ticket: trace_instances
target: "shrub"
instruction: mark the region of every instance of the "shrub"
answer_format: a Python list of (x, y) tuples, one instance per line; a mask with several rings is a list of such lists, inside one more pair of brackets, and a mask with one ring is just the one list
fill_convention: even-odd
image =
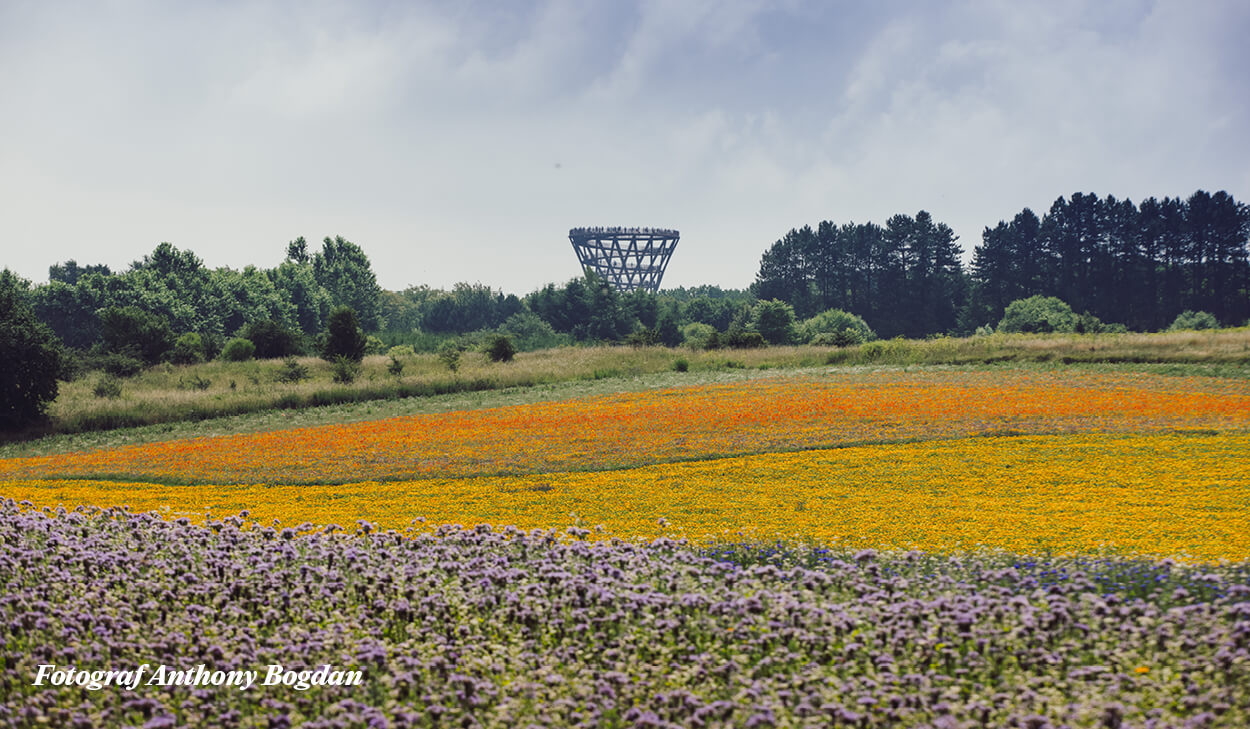
[(122, 388), (120, 378), (108, 373), (104, 373), (97, 381), (93, 389), (95, 397), (100, 398), (115, 399), (121, 396)]
[(174, 346), (174, 337), (167, 320), (163, 317), (133, 306), (105, 308), (99, 315), (103, 340), (107, 350), (113, 352), (124, 352), (142, 359), (148, 365), (157, 363)]
[(396, 358), (411, 357), (415, 356), (415, 349), (410, 345), (397, 345), (387, 350), (387, 354), (392, 358)]
[(862, 343), (876, 339), (876, 335), (862, 318), (837, 308), (824, 311), (804, 321), (799, 328), (801, 341), (820, 346), (849, 346)]
[(401, 376), (404, 368), (404, 362), (395, 355), (391, 353), (390, 358), (390, 362), (387, 368), (390, 374), (397, 377)]
[(290, 356), (284, 359), (275, 376), (276, 381), (284, 383), (297, 383), (310, 377), (309, 370), (295, 356)]
[(179, 389), (194, 389), (204, 391), (208, 389), (211, 385), (211, 380), (203, 377), (198, 374), (194, 374), (189, 379), (183, 378), (179, 378)]
[(682, 343), (692, 349), (699, 350), (708, 349), (708, 340), (717, 333), (716, 328), (706, 323), (698, 322), (693, 322), (681, 328), (682, 338)]
[(448, 342), (441, 347), (438, 353), (438, 357), (451, 372), (456, 372), (459, 368), (462, 347), (454, 342)]
[(1167, 331), (1196, 330), (1215, 329), (1219, 328), (1219, 323), (1213, 315), (1204, 311), (1185, 310), (1178, 316), (1167, 329)]
[(359, 374), (360, 370), (360, 363), (356, 360), (343, 356), (339, 356), (332, 362), (332, 378), (335, 383), (344, 384), (349, 384), (355, 381)]
[(269, 359), (289, 356), (301, 353), (301, 336), (295, 332), (288, 329), (277, 321), (270, 319), (251, 322), (244, 327), (240, 333), (242, 337), (252, 342), (255, 346), (255, 357), (262, 359)]
[(170, 360), (176, 364), (194, 364), (203, 362), (205, 358), (204, 347), (201, 337), (198, 333), (191, 332), (181, 335), (175, 342), (170, 352)]
[(491, 339), (486, 348), (485, 351), (489, 358), (493, 362), (508, 362), (512, 361), (517, 351), (508, 336), (496, 335)]
[(62, 348), (52, 331), (36, 317), (30, 301), (28, 283), (8, 270), (0, 271), (0, 428), (18, 428), (40, 418), (58, 394), (57, 374), (62, 370)]
[(138, 374), (144, 369), (144, 362), (126, 353), (107, 353), (89, 358), (89, 363), (94, 367), (103, 370), (107, 373), (119, 378), (129, 378)]
[(242, 337), (237, 337), (228, 341), (222, 350), (220, 356), (222, 360), (233, 362), (239, 362), (252, 359), (255, 354), (256, 350), (255, 344), (250, 340)]
[(626, 338), (626, 343), (636, 348), (655, 346), (660, 343), (660, 337), (657, 330), (648, 328), (639, 328), (629, 334)]
[(733, 328), (724, 337), (724, 344), (732, 348), (742, 349), (761, 348), (766, 346), (765, 338), (760, 332)]
[(367, 345), (367, 341), (359, 326), (356, 312), (349, 307), (338, 307), (333, 310), (328, 318), (322, 357), (328, 361), (333, 362), (339, 357), (345, 357), (357, 362), (362, 361)]
[(1040, 333), (1055, 332), (1074, 332), (1079, 318), (1066, 303), (1056, 297), (1045, 297), (1039, 295), (1013, 301), (1007, 306), (1002, 319), (999, 323), (997, 329), (1002, 332)]
[(873, 360), (881, 358), (886, 353), (886, 346), (884, 342), (878, 341), (873, 341), (865, 344), (860, 347), (860, 354), (864, 359)]
[(366, 343), (364, 353), (366, 355), (382, 354), (386, 349), (385, 343), (378, 337), (373, 335), (366, 336)]
[(760, 334), (768, 344), (785, 344), (793, 340), (795, 319), (793, 307), (782, 301), (774, 299), (759, 302), (752, 308), (750, 329)]
[(684, 358), (679, 358), (673, 362), (673, 367), (674, 371), (681, 373), (687, 372), (689, 369), (689, 362)]

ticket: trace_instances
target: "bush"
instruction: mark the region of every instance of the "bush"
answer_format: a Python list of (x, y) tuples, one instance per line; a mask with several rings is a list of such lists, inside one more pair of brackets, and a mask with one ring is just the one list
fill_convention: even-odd
[(410, 345), (398, 345), (390, 348), (386, 353), (392, 358), (402, 358), (415, 356), (415, 349)]
[(515, 347), (507, 336), (499, 335), (493, 337), (487, 346), (485, 351), (489, 358), (493, 362), (508, 362), (512, 361), (516, 353)]
[(30, 301), (28, 283), (9, 270), (0, 271), (0, 429), (23, 427), (41, 417), (58, 393), (57, 374), (62, 370), (62, 347), (50, 329), (36, 318)]
[(1037, 333), (1060, 332), (1074, 332), (1079, 319), (1068, 304), (1057, 298), (1038, 295), (1014, 301), (1007, 306), (1002, 319), (997, 326), (997, 331), (1004, 332)]
[(824, 311), (804, 321), (799, 328), (802, 341), (819, 346), (837, 346), (842, 347), (860, 344), (876, 339), (875, 333), (862, 318), (837, 308)]
[(528, 351), (558, 347), (569, 343), (569, 336), (558, 334), (549, 323), (531, 311), (521, 311), (509, 316), (499, 329), (508, 335), (518, 349)]
[(762, 348), (766, 346), (765, 338), (760, 332), (738, 329), (732, 328), (725, 336), (723, 340), (725, 346), (740, 349)]
[(256, 350), (255, 344), (250, 340), (242, 337), (236, 337), (227, 342), (223, 348), (220, 355), (221, 359), (232, 362), (239, 362), (252, 359), (255, 354)]
[(332, 378), (335, 383), (344, 384), (349, 384), (355, 381), (359, 374), (360, 370), (360, 362), (344, 356), (338, 356), (332, 364)]
[(133, 306), (105, 308), (100, 314), (101, 333), (107, 350), (113, 352), (124, 352), (140, 358), (148, 365), (157, 363), (174, 346), (174, 336), (167, 320), (163, 317)]
[(106, 373), (100, 377), (93, 389), (95, 397), (100, 398), (115, 399), (121, 396), (122, 388), (121, 382), (119, 378), (111, 374)]
[(359, 326), (356, 312), (349, 307), (338, 307), (333, 310), (328, 318), (322, 357), (332, 363), (340, 357), (345, 357), (359, 363), (364, 357), (367, 341)]
[(372, 335), (368, 335), (366, 338), (365, 355), (372, 355), (381, 354), (386, 351), (386, 345), (379, 337)]
[(708, 340), (717, 334), (716, 328), (706, 323), (698, 322), (694, 322), (684, 326), (681, 330), (682, 336), (682, 344), (696, 350), (708, 349)]
[(674, 371), (681, 373), (687, 372), (689, 369), (689, 362), (684, 358), (679, 358), (674, 361), (673, 367)]
[(144, 369), (144, 362), (126, 353), (107, 353), (89, 358), (88, 363), (95, 368), (102, 369), (107, 373), (119, 378), (129, 378), (138, 374)]
[(775, 299), (759, 302), (752, 308), (750, 329), (760, 334), (767, 343), (776, 345), (789, 343), (794, 337), (794, 327), (795, 317), (793, 307), (782, 301)]
[(629, 334), (624, 342), (636, 348), (655, 346), (660, 343), (660, 337), (657, 330), (648, 328), (639, 328)]
[(255, 357), (261, 359), (269, 359), (289, 356), (301, 353), (301, 336), (295, 332), (288, 329), (275, 320), (259, 320), (247, 324), (240, 333), (242, 337), (252, 342), (255, 346)]
[(445, 366), (452, 372), (456, 372), (459, 366), (462, 349), (460, 345), (452, 342), (448, 342), (439, 349), (438, 356)]
[(389, 373), (394, 376), (398, 377), (401, 376), (404, 368), (404, 362), (395, 355), (391, 353), (390, 358), (390, 362), (387, 367)]
[(176, 364), (195, 364), (205, 361), (204, 345), (199, 334), (193, 332), (181, 335), (175, 342), (170, 352), (170, 361)]
[(1213, 315), (1204, 311), (1184, 310), (1166, 330), (1169, 331), (1219, 329), (1219, 323)]
[(310, 377), (309, 370), (295, 356), (290, 356), (284, 359), (275, 376), (276, 381), (284, 383), (297, 383)]

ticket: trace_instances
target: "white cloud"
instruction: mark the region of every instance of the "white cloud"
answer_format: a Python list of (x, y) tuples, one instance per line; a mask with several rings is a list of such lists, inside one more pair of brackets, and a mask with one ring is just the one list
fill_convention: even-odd
[(524, 3), (297, 3), (276, 0), (260, 3), (0, 4), (0, 96), (10, 102), (0, 124), (0, 185), (12, 241), (2, 262), (37, 280), (51, 263), (70, 258), (122, 266), (164, 240), (195, 250), (213, 265), (274, 264), (290, 238), (343, 234), (366, 247), (387, 287), (477, 280), (520, 293), (579, 271), (564, 234), (574, 224), (672, 225), (684, 233), (665, 283), (742, 286), (751, 282), (762, 251), (789, 228), (825, 219), (867, 221), (924, 208), (954, 227), (971, 249), (984, 226), (1080, 189), (1119, 196), (1186, 195), (1200, 186), (1250, 199), (1248, 53), (1244, 43), (1250, 12), (1239, 2), (920, 2), (858, 6), (794, 0), (783, 5), (745, 0), (597, 4), (564, 0)]

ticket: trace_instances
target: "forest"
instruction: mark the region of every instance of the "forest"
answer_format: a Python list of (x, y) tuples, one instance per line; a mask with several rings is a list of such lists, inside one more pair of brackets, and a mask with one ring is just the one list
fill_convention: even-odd
[(1204, 312), (1210, 322), (1236, 326), (1250, 317), (1250, 209), (1226, 193), (1197, 191), (1188, 198), (1147, 199), (1140, 203), (1081, 193), (1058, 199), (1041, 218), (1028, 208), (984, 231), (967, 268), (953, 230), (926, 212), (892, 216), (883, 225), (824, 222), (791, 230), (764, 252), (755, 281), (748, 290), (725, 290), (714, 285), (622, 294), (592, 275), (542, 287), (522, 297), (479, 283), (458, 283), (450, 291), (415, 285), (399, 292), (381, 289), (363, 248), (342, 237), (326, 238), (316, 251), (301, 236), (287, 244), (286, 257), (276, 268), (210, 269), (194, 253), (165, 242), (122, 272), (71, 261), (51, 266), (48, 282), (27, 292), (35, 314), (68, 347), (85, 354), (125, 353), (149, 363), (173, 357), (216, 357), (233, 337), (250, 337), (260, 357), (321, 352), (332, 310), (351, 308), (372, 352), (403, 345), (431, 352), (454, 341), (472, 344), (490, 335), (506, 335), (521, 351), (579, 343), (685, 344), (704, 347), (799, 343), (850, 344), (877, 338), (970, 334), (999, 326), (1013, 301), (1046, 301), (1070, 310), (1068, 328), (1159, 331), (1187, 312)]
[(1224, 325), (1241, 324), (1250, 314), (1249, 209), (1224, 192), (1197, 191), (1187, 199), (1150, 197), (1137, 206), (1130, 201), (1081, 193), (1058, 199), (1040, 219), (1030, 208), (984, 231), (969, 270), (960, 264), (960, 249), (952, 230), (925, 213), (892, 216), (885, 225), (824, 222), (792, 230), (765, 252), (752, 291), (759, 299), (779, 299), (792, 305), (799, 318), (832, 308), (854, 312), (883, 337), (922, 337), (940, 333), (968, 333), (999, 322), (1010, 302), (1037, 296), (1058, 298), (1076, 312), (1138, 332), (1164, 329), (1186, 310), (1207, 312)]

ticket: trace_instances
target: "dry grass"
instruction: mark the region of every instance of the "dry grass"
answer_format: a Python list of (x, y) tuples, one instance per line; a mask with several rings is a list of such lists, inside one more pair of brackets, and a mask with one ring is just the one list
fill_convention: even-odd
[(9, 440), (27, 440), (44, 436), (206, 420), (275, 410), (288, 412), (314, 407), (352, 404), (581, 382), (625, 380), (672, 371), (679, 360), (685, 360), (694, 378), (712, 372), (843, 365), (970, 365), (1008, 363), (1167, 363), (1181, 374), (1213, 374), (1243, 378), (1250, 376), (1250, 328), (1228, 330), (1150, 334), (1079, 335), (995, 335), (984, 337), (881, 341), (851, 348), (773, 347), (756, 350), (693, 351), (686, 349), (611, 347), (564, 348), (518, 354), (511, 363), (492, 363), (480, 352), (464, 352), (457, 372), (451, 372), (433, 353), (405, 357), (400, 377), (388, 373), (388, 356), (366, 357), (358, 378), (351, 384), (333, 383), (331, 365), (315, 357), (302, 358), (311, 378), (300, 383), (282, 383), (276, 379), (283, 364), (278, 360), (236, 363), (214, 362), (188, 366), (160, 365), (124, 381), (120, 398), (98, 398), (93, 391), (100, 375), (93, 373), (61, 386), (61, 393), (50, 409), (48, 421), (23, 433), (9, 435)]

